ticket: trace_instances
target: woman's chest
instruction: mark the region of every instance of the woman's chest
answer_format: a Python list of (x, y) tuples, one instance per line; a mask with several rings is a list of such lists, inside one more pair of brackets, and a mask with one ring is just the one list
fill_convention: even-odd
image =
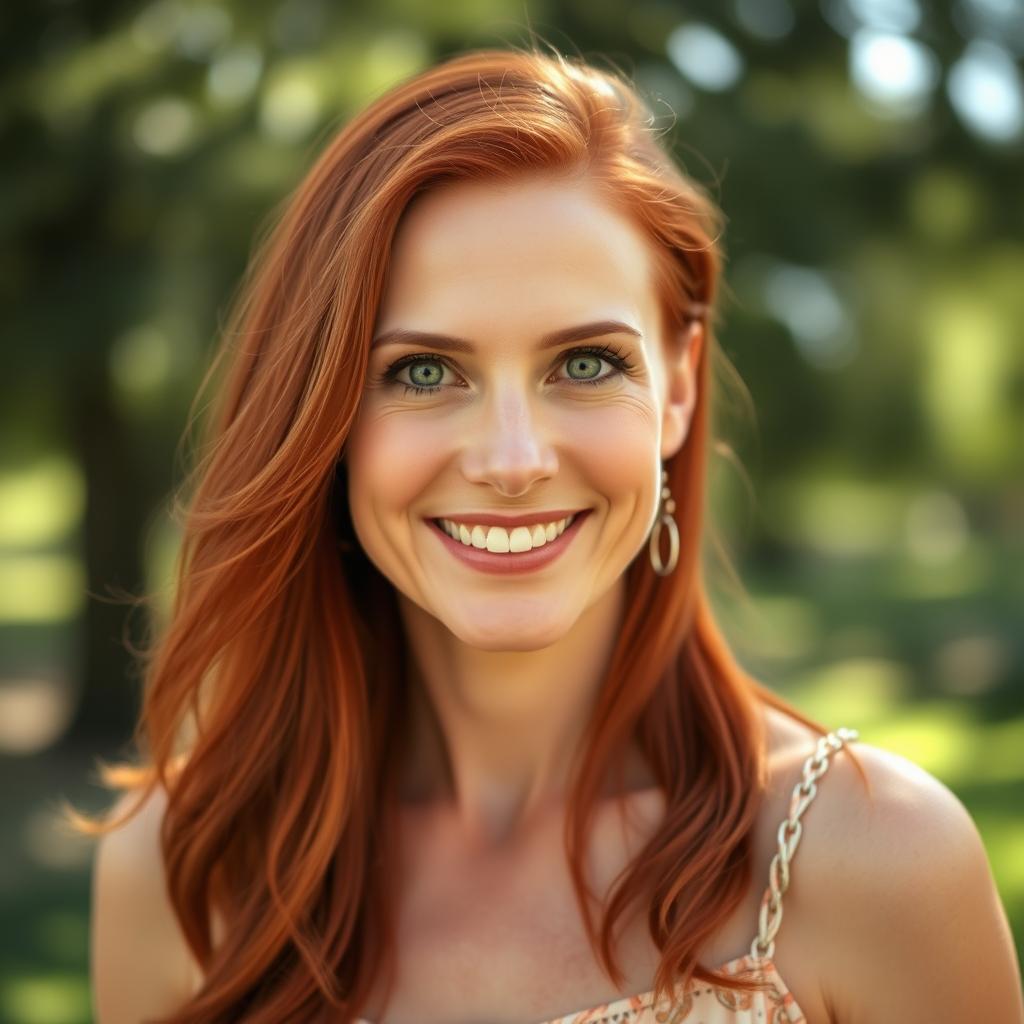
[[(535, 1024), (650, 991), (661, 957), (647, 930), (647, 906), (643, 901), (617, 920), (612, 948), (623, 977), (619, 987), (611, 982), (590, 945), (563, 850), (554, 842), (551, 848), (517, 861), (514, 870), (441, 859), (428, 844), (421, 846), (403, 885), (396, 918), (394, 986), (386, 1008), (380, 983), (361, 1015), (375, 1024)], [(772, 853), (769, 830), (755, 843), (754, 874), (740, 904), (698, 954), (698, 961), (710, 969), (746, 954), (757, 931), (758, 909)], [(620, 871), (636, 852), (636, 838), (598, 823), (590, 863), (595, 894), (605, 900)], [(812, 970), (789, 944), (777, 943), (776, 964), (806, 1015), (807, 1024), (830, 1024)]]
[(377, 1024), (516, 1024), (542, 1021), (648, 990), (658, 962), (658, 953), (636, 915), (620, 933), (616, 949), (618, 965), (626, 977), (618, 990), (602, 971), (588, 942), (583, 921), (567, 879), (562, 886), (551, 876), (525, 884), (490, 885), (484, 879), (465, 879), (457, 890), (438, 885), (432, 899), (412, 899), (400, 909), (396, 938), (396, 977), (392, 995), (382, 1017), (382, 993), (378, 987), (363, 1015)]

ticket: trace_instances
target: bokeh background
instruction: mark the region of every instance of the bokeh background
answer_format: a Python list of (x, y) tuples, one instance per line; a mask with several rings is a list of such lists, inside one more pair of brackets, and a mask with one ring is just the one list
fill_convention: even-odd
[(444, 0), (157, 0), (151, 3), (38, 0), (0, 10), (0, 289), (3, 368), (0, 383), (0, 1020), (21, 1024), (75, 1024), (89, 1020), (88, 921), (91, 846), (55, 825), (60, 798), (97, 810), (109, 799), (96, 782), (96, 759), (126, 755), (141, 685), (126, 646), (146, 628), (123, 596), (165, 590), (177, 539), (167, 500), (181, 473), (188, 408), (254, 239), (336, 129), (391, 84), (445, 56), (475, 46), (524, 45), (532, 32), (558, 48), (625, 71), (638, 83), (679, 162), (709, 189), (727, 214), (723, 346), (746, 391), (723, 368), (712, 517), (739, 572), (739, 584), (714, 552), (707, 558), (716, 604), (742, 663), (810, 714), (920, 763), (958, 794), (980, 827), (1021, 954), (1024, 947), (1024, 211), (1024, 7), (1019, 0), (702, 0)]

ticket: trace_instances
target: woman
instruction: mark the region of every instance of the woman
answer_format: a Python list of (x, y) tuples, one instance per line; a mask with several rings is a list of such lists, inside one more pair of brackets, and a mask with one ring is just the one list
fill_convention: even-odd
[[(647, 111), (623, 79), (554, 54), (488, 51), (463, 54), (393, 89), (337, 134), (256, 256), (210, 378), (223, 367), (208, 446), (190, 484), (174, 616), (150, 654), (140, 735), (146, 761), (106, 771), (109, 784), (130, 791), (105, 824), (94, 876), (93, 973), (99, 1022), (370, 1021), (381, 1024), (563, 1020), (888, 1022), (1022, 1019), (1012, 942), (976, 829), (957, 797), (913, 764), (815, 724), (743, 672), (731, 657), (707, 608), (699, 562), (710, 414), (711, 323), (720, 262), (716, 208), (658, 147)], [(791, 890), (788, 868), (824, 771)]]

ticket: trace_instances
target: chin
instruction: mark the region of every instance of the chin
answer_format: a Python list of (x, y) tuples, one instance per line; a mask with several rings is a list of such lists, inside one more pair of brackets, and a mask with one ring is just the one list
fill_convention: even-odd
[(544, 649), (559, 641), (565, 634), (568, 628), (552, 622), (551, 614), (529, 619), (507, 617), (506, 621), (495, 621), (483, 627), (479, 621), (465, 624), (465, 628), (449, 628), (456, 637), (468, 646), (481, 650), (493, 652), (529, 652)]

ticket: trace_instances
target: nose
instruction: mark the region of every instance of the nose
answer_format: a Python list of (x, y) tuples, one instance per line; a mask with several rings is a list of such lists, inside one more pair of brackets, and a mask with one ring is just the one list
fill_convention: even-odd
[(471, 441), (464, 452), (463, 471), (466, 479), (475, 483), (486, 483), (508, 498), (520, 496), (541, 480), (555, 476), (557, 469), (557, 456), (547, 436), (547, 431), (530, 405), (529, 398), (513, 385), (501, 387), (492, 402), (488, 402), (477, 432), (477, 438)]

